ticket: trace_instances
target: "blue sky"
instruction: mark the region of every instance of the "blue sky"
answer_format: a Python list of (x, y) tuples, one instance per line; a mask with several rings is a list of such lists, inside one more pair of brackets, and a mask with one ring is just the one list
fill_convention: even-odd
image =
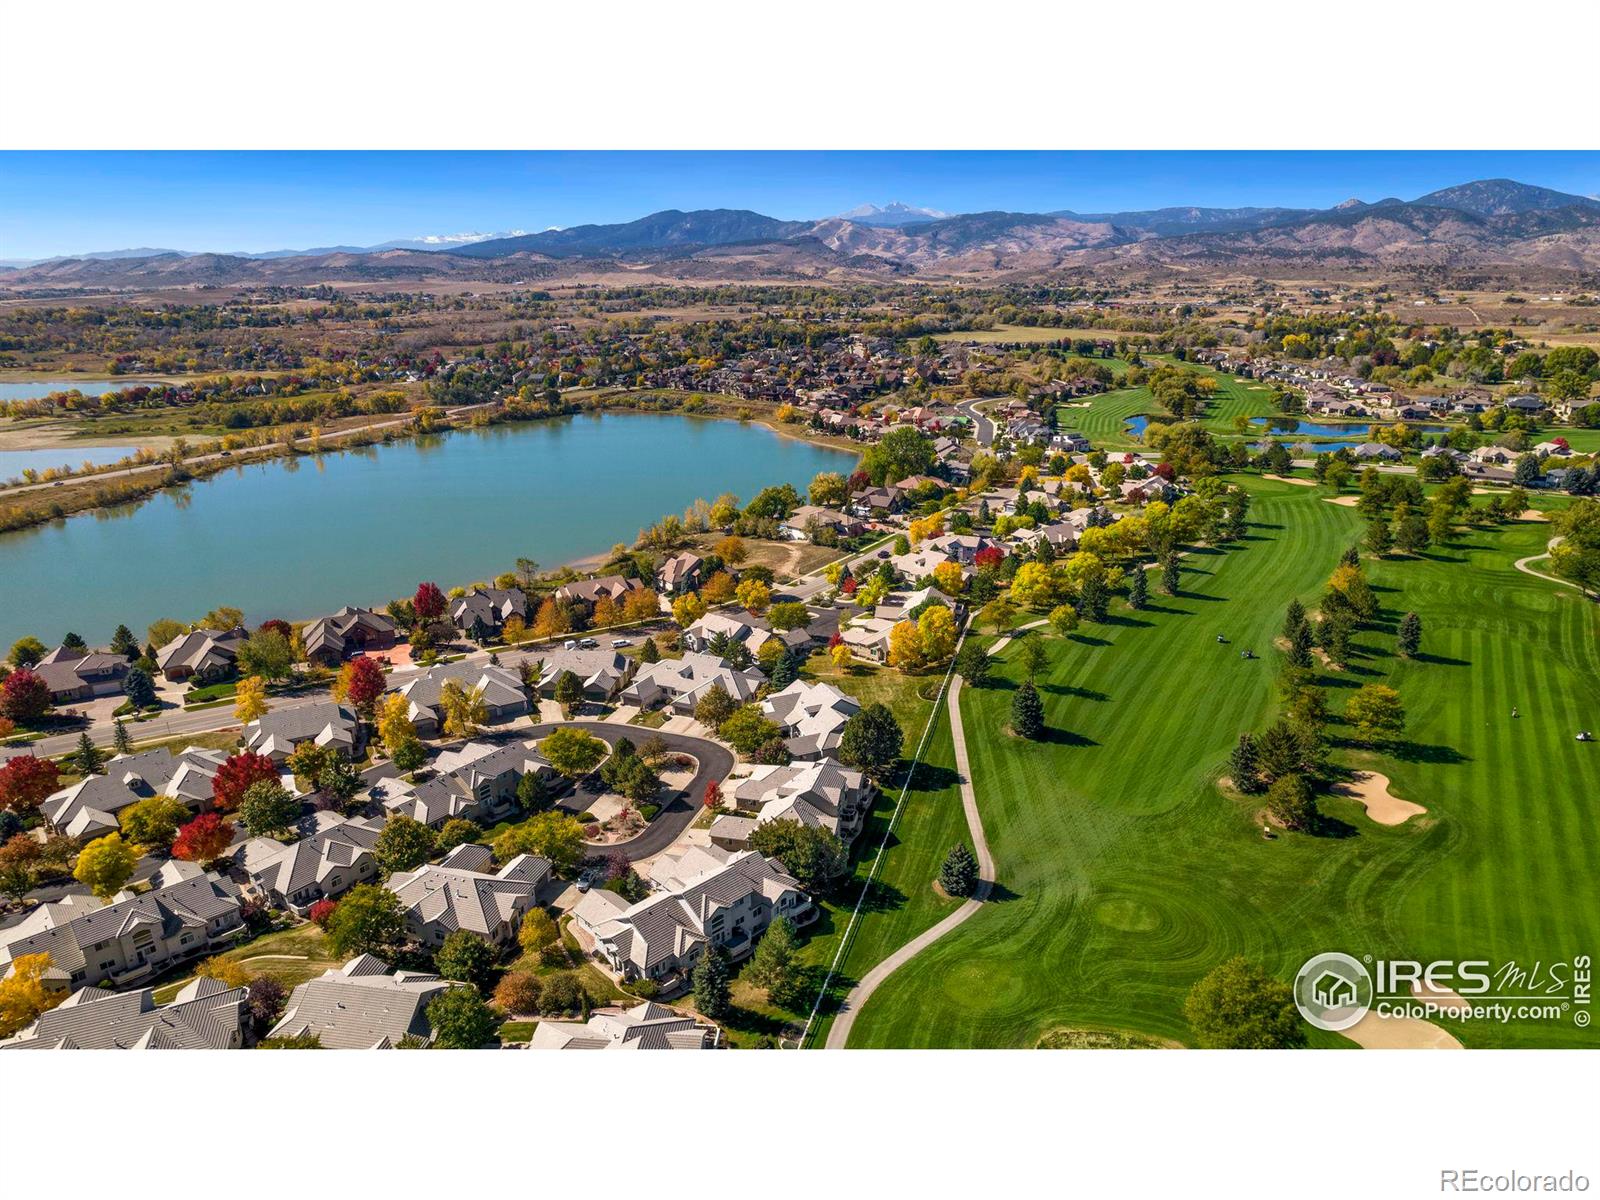
[(1414, 197), (1440, 187), (1480, 178), (1503, 176), (1581, 194), (1600, 194), (1600, 155), (1592, 152), (513, 152), (122, 152), (0, 153), (0, 260), (145, 246), (248, 252), (338, 244), (368, 245), (392, 239), (625, 221), (665, 208), (744, 207), (789, 220), (826, 216), (869, 202), (900, 201), (947, 211), (1113, 211), (1187, 204), (1206, 206), (1328, 206), (1349, 198)]

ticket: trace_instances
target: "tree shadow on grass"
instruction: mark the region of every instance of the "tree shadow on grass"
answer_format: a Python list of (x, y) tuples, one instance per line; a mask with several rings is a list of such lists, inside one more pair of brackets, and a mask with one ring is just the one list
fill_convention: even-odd
[(990, 890), (985, 902), (1006, 903), (1020, 899), (1022, 897), (1002, 883), (996, 881), (991, 883)]
[(1106, 625), (1124, 627), (1148, 627), (1152, 624), (1123, 614), (1109, 614), (1096, 623)]
[(1403, 740), (1389, 745), (1388, 751), (1392, 757), (1404, 762), (1414, 762), (1456, 765), (1472, 761), (1471, 757), (1447, 745), (1421, 743), (1409, 740)]
[(1107, 646), (1111, 644), (1108, 640), (1080, 633), (1074, 633), (1070, 639), (1082, 645), (1098, 647)]
[(1097, 746), (1098, 742), (1083, 735), (1067, 730), (1047, 726), (1039, 740), (1044, 743), (1077, 747), (1084, 747)]
[(1360, 832), (1357, 827), (1338, 818), (1319, 812), (1313, 827), (1307, 831), (1312, 837), (1332, 839), (1344, 839), (1359, 836)]
[(1228, 598), (1198, 593), (1180, 588), (1174, 595), (1173, 599), (1196, 600), (1210, 602), (1225, 603)]
[(1411, 656), (1413, 661), (1426, 664), (1443, 666), (1462, 667), (1471, 666), (1471, 661), (1420, 652)]
[(1147, 602), (1145, 609), (1140, 611), (1173, 616), (1180, 615), (1187, 616), (1195, 614), (1190, 610), (1168, 607)]
[(1060, 696), (1068, 696), (1098, 702), (1105, 702), (1109, 700), (1109, 696), (1105, 693), (1091, 689), (1059, 684), (1047, 684), (1039, 686), (1038, 690), (1051, 695)]
[(955, 786), (961, 781), (958, 772), (952, 767), (925, 762), (919, 762), (911, 781), (913, 789), (923, 791), (941, 791)]

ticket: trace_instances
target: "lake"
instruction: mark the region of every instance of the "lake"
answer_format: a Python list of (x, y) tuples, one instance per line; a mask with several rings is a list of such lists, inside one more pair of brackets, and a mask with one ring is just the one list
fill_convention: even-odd
[(65, 442), (45, 448), (14, 450), (0, 449), (0, 480), (7, 481), (21, 477), (24, 470), (31, 469), (41, 472), (49, 469), (67, 467), (76, 470), (86, 461), (99, 465), (115, 462), (136, 453), (137, 447), (132, 445), (82, 445), (72, 442)]
[(98, 396), (104, 393), (156, 382), (151, 380), (129, 377), (110, 379), (93, 379), (77, 377), (62, 377), (57, 378), (22, 381), (0, 381), (0, 402), (43, 398), (54, 393), (76, 390), (87, 396)]
[[(1373, 429), (1387, 426), (1362, 423), (1320, 423), (1292, 417), (1263, 417), (1251, 418), (1253, 422), (1263, 424), (1274, 434), (1294, 434), (1316, 437), (1346, 438), (1357, 435), (1369, 435)], [(1450, 427), (1440, 424), (1406, 423), (1411, 428), (1423, 433), (1445, 432)]]
[(763, 425), (674, 415), (588, 414), (555, 420), (505, 425), (330, 454), (245, 466), (127, 505), (0, 536), (0, 648), (29, 633), (54, 646), (69, 629), (101, 645), (120, 621), (140, 634), (158, 617), (194, 620), (219, 603), (239, 606), (253, 624), (271, 616), (299, 620), (329, 613), (346, 604), (382, 604), (428, 578), (446, 588), (510, 570), (520, 555), (552, 568), (633, 540), (642, 526), (728, 490), (747, 500), (766, 485), (788, 482), (801, 489), (818, 470), (851, 471), (856, 456), (781, 435)]

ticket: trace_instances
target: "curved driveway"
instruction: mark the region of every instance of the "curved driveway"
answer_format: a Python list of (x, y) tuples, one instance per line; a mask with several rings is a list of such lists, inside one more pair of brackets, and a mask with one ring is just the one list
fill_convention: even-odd
[(541, 738), (557, 728), (576, 726), (594, 734), (613, 746), (624, 736), (633, 740), (636, 746), (652, 736), (659, 736), (671, 751), (692, 755), (697, 762), (696, 772), (681, 793), (662, 809), (641, 834), (631, 840), (604, 846), (605, 851), (622, 851), (635, 861), (658, 854), (669, 847), (692, 822), (699, 809), (696, 798), (702, 795), (707, 781), (724, 781), (734, 764), (734, 753), (726, 747), (709, 739), (630, 726), (580, 720), (571, 722), (546, 723), (515, 731), (515, 736)]

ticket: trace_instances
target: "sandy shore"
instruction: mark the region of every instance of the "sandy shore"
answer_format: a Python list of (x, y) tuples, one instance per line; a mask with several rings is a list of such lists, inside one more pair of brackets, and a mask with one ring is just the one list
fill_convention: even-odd
[(81, 437), (74, 435), (84, 427), (74, 422), (47, 421), (36, 423), (0, 422), (0, 450), (46, 450), (61, 449), (67, 452), (63, 461), (73, 461), (69, 453), (75, 449), (90, 449), (98, 447), (126, 447), (131, 451), (143, 447), (164, 449), (171, 445), (173, 438), (156, 435), (116, 435)]

